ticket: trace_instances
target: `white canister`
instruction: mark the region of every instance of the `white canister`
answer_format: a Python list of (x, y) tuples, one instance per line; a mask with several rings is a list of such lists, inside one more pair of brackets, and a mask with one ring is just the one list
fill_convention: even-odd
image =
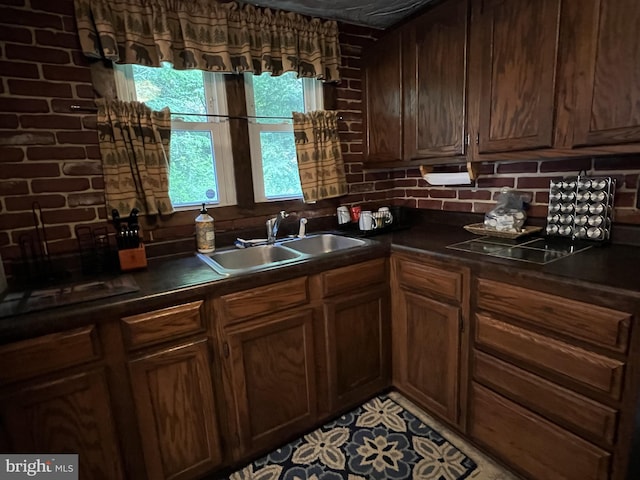
[(203, 202), (201, 212), (196, 219), (195, 224), (197, 247), (198, 252), (203, 253), (212, 253), (215, 249), (215, 239), (214, 220), (208, 213)]

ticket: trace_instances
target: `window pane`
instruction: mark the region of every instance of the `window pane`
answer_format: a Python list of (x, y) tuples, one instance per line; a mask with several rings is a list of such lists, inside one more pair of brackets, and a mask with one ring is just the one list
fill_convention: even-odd
[(199, 132), (179, 130), (172, 130), (170, 153), (170, 185), (169, 194), (174, 206), (181, 205), (198, 204), (203, 202), (210, 203), (219, 203), (219, 198), (212, 137), (210, 132)]
[(262, 155), (262, 163), (264, 175), (264, 180), (265, 194), (266, 198), (289, 197), (301, 197), (302, 193), (301, 189), (294, 141), (294, 137), (292, 132), (261, 132), (260, 136)]
[[(280, 76), (273, 77), (268, 73), (264, 73), (259, 76), (253, 76), (254, 93), (254, 97), (256, 112), (256, 116), (273, 116), (290, 118), (292, 111), (300, 112), (304, 111), (304, 106), (303, 87), (301, 79), (298, 79), (295, 72), (288, 72)], [(275, 119), (273, 120), (260, 118), (256, 120), (259, 123), (282, 123), (282, 119)]]
[[(207, 113), (207, 109), (203, 76), (203, 72), (198, 70), (174, 70), (169, 64), (163, 62), (163, 66), (158, 68), (132, 65), (137, 99), (153, 109), (158, 110), (168, 106), (172, 112), (185, 113)], [(193, 116), (180, 117), (185, 121), (207, 121), (207, 117)]]

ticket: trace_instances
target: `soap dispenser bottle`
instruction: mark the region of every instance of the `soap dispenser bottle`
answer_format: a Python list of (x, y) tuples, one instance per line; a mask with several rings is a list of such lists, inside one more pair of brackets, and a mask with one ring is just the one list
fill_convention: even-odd
[(215, 241), (214, 220), (208, 213), (204, 203), (203, 203), (200, 211), (200, 215), (197, 216), (195, 220), (197, 247), (198, 252), (203, 253), (212, 253), (215, 249)]

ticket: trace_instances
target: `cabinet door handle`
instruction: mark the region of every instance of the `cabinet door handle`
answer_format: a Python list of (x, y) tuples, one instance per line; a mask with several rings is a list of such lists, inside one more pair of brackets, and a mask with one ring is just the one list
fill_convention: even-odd
[(228, 342), (225, 341), (223, 344), (223, 354), (225, 358), (228, 358), (229, 356), (229, 347)]

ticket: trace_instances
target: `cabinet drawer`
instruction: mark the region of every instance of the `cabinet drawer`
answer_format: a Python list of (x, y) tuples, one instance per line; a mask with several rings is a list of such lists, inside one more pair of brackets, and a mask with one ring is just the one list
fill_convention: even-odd
[(624, 363), (565, 343), (500, 321), (484, 315), (476, 314), (475, 340), (478, 345), (485, 346), (538, 368), (562, 375), (595, 391), (606, 394), (612, 398), (619, 399), (621, 391), (624, 371)]
[(582, 302), (571, 300), (558, 296), (488, 280), (478, 279), (477, 303), (480, 308), (511, 316), (590, 343), (624, 353), (628, 345), (631, 314)]
[(470, 409), (470, 435), (519, 471), (536, 480), (560, 479), (571, 480), (607, 480), (611, 459), (609, 453), (578, 437), (539, 416), (493, 392), (472, 382)]
[(364, 287), (384, 282), (387, 280), (385, 265), (386, 260), (382, 258), (374, 260), (344, 267), (321, 273), (323, 297), (344, 293), (346, 291)]
[(255, 288), (227, 295), (221, 297), (221, 304), (224, 315), (220, 319), (224, 326), (238, 321), (267, 313), (271, 313), (309, 303), (308, 284), (307, 277), (301, 277), (295, 279)]
[(474, 351), (473, 375), (474, 379), (499, 391), (507, 397), (524, 405), (545, 417), (566, 425), (574, 432), (583, 434), (611, 446), (613, 445), (617, 426), (617, 411), (578, 394), (484, 353)]
[(146, 313), (122, 318), (122, 324), (125, 340), (129, 348), (137, 348), (197, 332), (204, 331), (203, 318), (201, 310), (203, 305), (203, 300), (193, 302)]
[(101, 357), (95, 325), (43, 336), (10, 344), (0, 347), (0, 383), (22, 380), (68, 367), (83, 364)]
[(463, 281), (461, 272), (450, 271), (420, 263), (404, 260), (398, 260), (398, 278), (401, 285), (410, 289), (436, 294), (438, 297), (458, 302), (462, 301), (462, 289)]

